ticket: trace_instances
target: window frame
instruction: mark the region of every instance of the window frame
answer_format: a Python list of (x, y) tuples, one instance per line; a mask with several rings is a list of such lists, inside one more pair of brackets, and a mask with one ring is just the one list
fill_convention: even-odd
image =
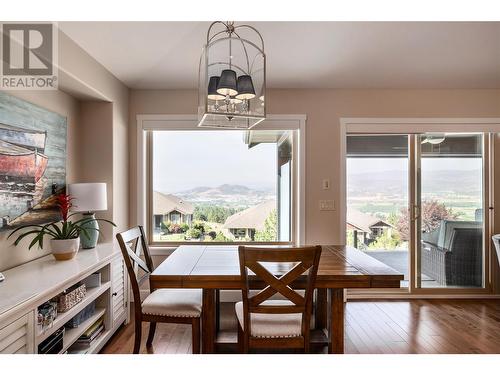
[(198, 118), (192, 115), (137, 115), (137, 224), (145, 227), (149, 243), (153, 250), (174, 249), (181, 245), (199, 246), (228, 245), (305, 245), (305, 131), (306, 115), (268, 115), (266, 120), (256, 126), (253, 130), (294, 130), (293, 137), (293, 151), (295, 156), (292, 161), (293, 169), (291, 192), (292, 217), (291, 230), (291, 241), (259, 242), (234, 241), (230, 242), (193, 242), (189, 241), (169, 242), (154, 242), (152, 235), (153, 228), (152, 203), (152, 163), (153, 159), (152, 148), (152, 131), (205, 131), (209, 130), (222, 131), (234, 131), (202, 128), (197, 128)]

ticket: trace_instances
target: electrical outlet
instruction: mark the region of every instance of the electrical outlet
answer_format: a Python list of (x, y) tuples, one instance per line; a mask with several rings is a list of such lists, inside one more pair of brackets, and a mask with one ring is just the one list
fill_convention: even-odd
[(335, 209), (335, 207), (334, 200), (321, 200), (319, 201), (320, 205), (320, 211), (334, 211)]

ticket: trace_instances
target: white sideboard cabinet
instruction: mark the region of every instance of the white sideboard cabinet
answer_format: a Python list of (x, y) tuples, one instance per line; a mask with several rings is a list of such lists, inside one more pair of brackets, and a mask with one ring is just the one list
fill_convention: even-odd
[[(80, 251), (74, 259), (66, 261), (56, 261), (51, 255), (43, 257), (3, 272), (6, 279), (0, 283), (0, 354), (26, 353), (37, 354), (39, 344), (48, 338), (89, 305), (95, 303), (95, 311), (75, 328), (65, 328), (61, 353), (71, 352), (76, 353), (98, 353), (118, 328), (129, 320), (128, 281), (125, 265), (118, 244), (100, 244), (94, 249)], [(38, 307), (67, 289), (94, 273), (100, 273), (101, 284), (87, 287), (86, 295), (80, 302), (67, 311), (59, 314), (50, 325), (43, 327), (37, 323)], [(104, 318), (104, 330), (96, 340), (87, 348), (75, 350), (71, 347), (83, 333), (101, 318)]]

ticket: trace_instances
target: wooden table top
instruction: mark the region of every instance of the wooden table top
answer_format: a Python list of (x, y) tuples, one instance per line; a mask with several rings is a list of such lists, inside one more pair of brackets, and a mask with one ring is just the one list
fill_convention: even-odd
[[(175, 288), (203, 288), (226, 289), (240, 289), (240, 272), (237, 246), (195, 246), (181, 245), (150, 274), (150, 283), (156, 288), (166, 287)], [(379, 261), (352, 247), (340, 246), (323, 246), (315, 288), (399, 288), (403, 275)], [(281, 264), (270, 265), (266, 264), (266, 268), (273, 269), (276, 276), (289, 270), (289, 266)]]

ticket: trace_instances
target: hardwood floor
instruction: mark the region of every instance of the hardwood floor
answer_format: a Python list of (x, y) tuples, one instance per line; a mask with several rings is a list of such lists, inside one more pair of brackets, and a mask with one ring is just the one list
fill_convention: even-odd
[[(349, 353), (375, 354), (380, 353), (394, 354), (405, 353), (445, 354), (458, 353), (500, 353), (500, 300), (492, 300), (376, 300), (374, 301), (358, 301), (348, 302), (346, 308), (345, 350)], [(159, 324), (151, 352), (158, 353), (191, 353), (191, 330), (189, 325)], [(133, 323), (120, 329), (103, 349), (101, 353), (132, 353), (134, 337)], [(232, 304), (224, 304), (221, 308), (221, 328), (225, 333), (236, 329)], [(140, 353), (146, 353), (144, 336)], [(323, 353), (327, 348), (321, 348)], [(147, 326), (143, 325), (146, 333)]]

